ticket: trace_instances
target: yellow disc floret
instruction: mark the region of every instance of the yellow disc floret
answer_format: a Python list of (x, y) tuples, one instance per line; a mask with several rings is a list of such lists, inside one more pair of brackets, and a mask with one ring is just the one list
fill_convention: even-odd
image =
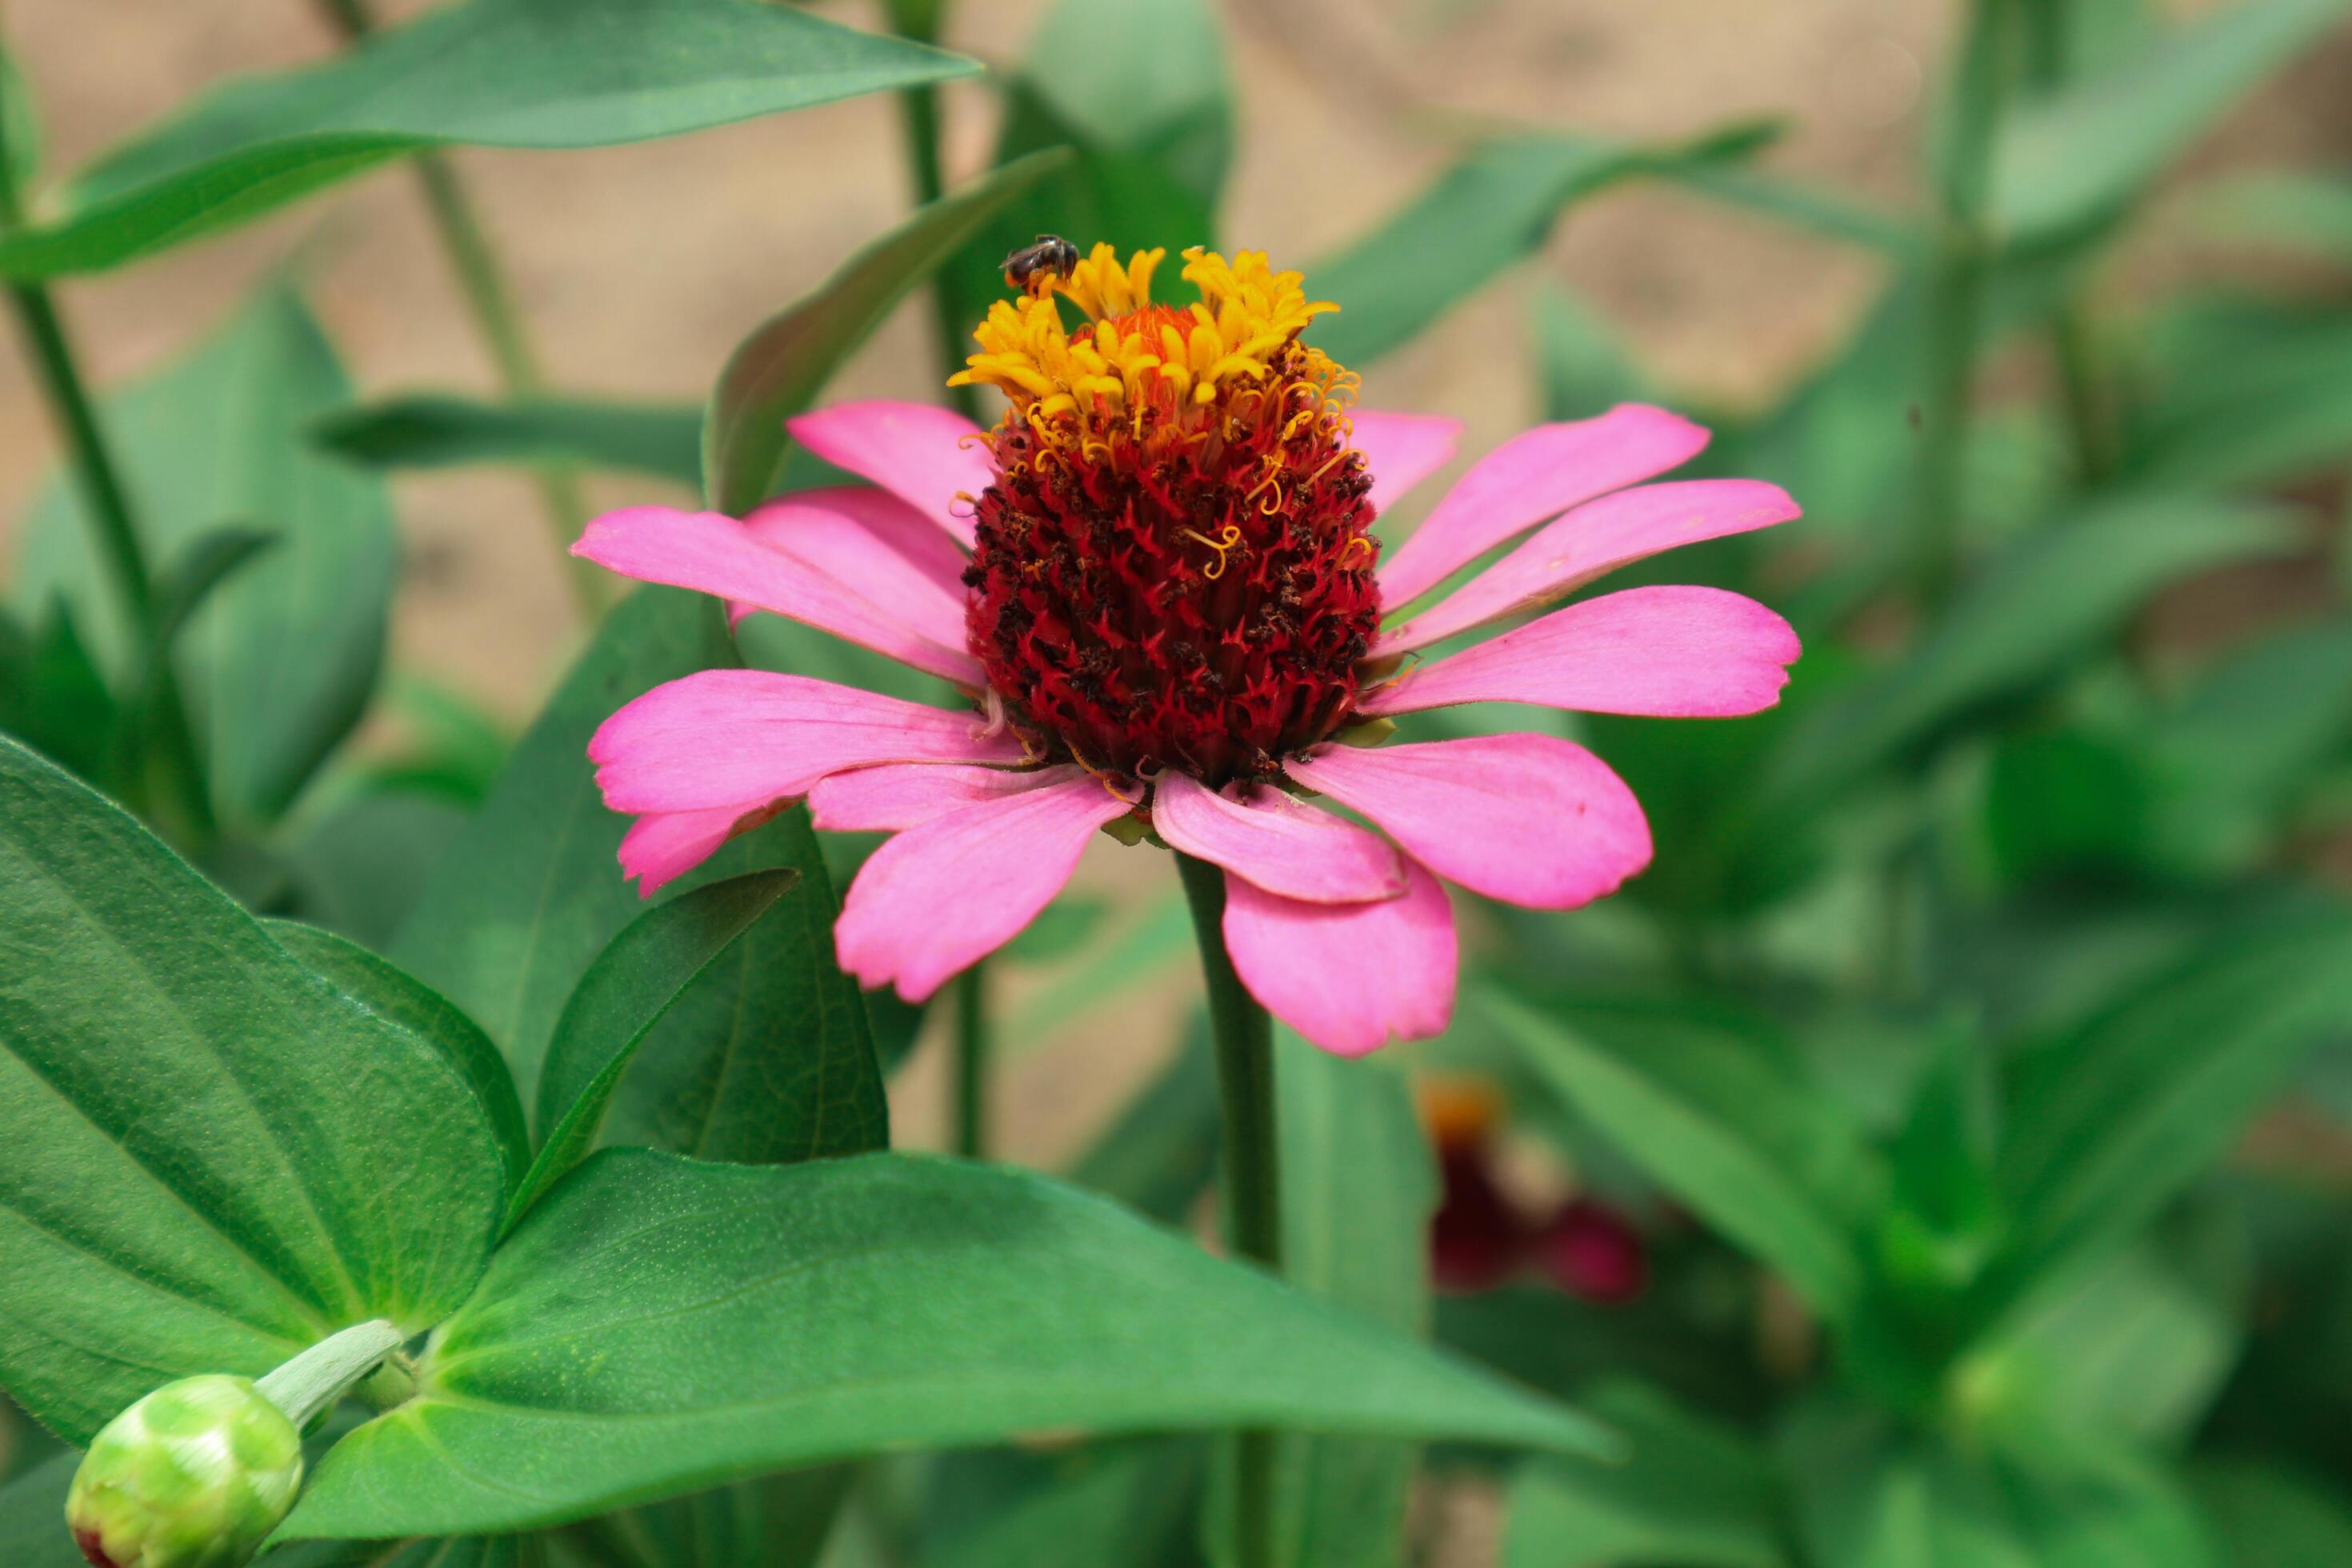
[[(1165, 250), (1139, 251), (1121, 266), (1112, 247), (1099, 243), (1070, 273), (1034, 297), (995, 302), (974, 335), (980, 349), (950, 384), (998, 386), (1027, 420), (1072, 418), (1083, 427), (1105, 421), (1138, 419), (1150, 407), (1176, 416), (1188, 407), (1202, 410), (1242, 384), (1260, 383), (1314, 317), (1338, 307), (1307, 299), (1300, 272), (1272, 270), (1264, 252), (1240, 251), (1232, 261), (1197, 247), (1186, 250), (1181, 277), (1195, 285), (1201, 299), (1187, 309), (1152, 303), (1150, 287)], [(1058, 293), (1089, 318), (1074, 334), (1066, 330), (1053, 299)], [(1337, 367), (1323, 362), (1328, 373), (1318, 380), (1337, 380)]]

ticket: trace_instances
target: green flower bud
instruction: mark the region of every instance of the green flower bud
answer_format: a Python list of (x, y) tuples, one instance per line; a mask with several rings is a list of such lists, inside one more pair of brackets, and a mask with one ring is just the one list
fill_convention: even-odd
[(67, 1504), (67, 1520), (85, 1556), (98, 1568), (237, 1568), (247, 1562), (291, 1508), (304, 1469), (299, 1435), (290, 1419), (247, 1378), (210, 1373), (169, 1384), (128, 1407), (97, 1436), (73, 1480)]

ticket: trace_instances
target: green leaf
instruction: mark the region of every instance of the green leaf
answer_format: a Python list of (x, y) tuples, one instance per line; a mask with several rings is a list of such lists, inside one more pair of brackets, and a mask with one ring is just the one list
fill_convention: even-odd
[(2191, 1485), (2224, 1550), (2220, 1560), (2230, 1568), (2335, 1568), (2352, 1560), (2352, 1510), (2347, 1507), (2339, 1487), (2288, 1470), (2241, 1459), (2216, 1459), (2204, 1462), (2191, 1472)]
[(2050, 675), (2117, 630), (2126, 616), (2160, 587), (2230, 561), (2284, 553), (2295, 546), (2284, 519), (2265, 509), (2185, 495), (2154, 494), (2109, 500), (2079, 517), (2040, 529), (2019, 541), (1969, 584), (1937, 626), (1898, 667), (1844, 698), (1826, 703), (1794, 726), (1766, 767), (1752, 809), (1760, 816), (1798, 807), (1818, 811), (1832, 795), (1971, 708)]
[[(480, 811), (444, 858), (391, 951), (393, 958), (460, 1005), (502, 1050), (526, 1103), (537, 1103), (541, 1068), (560, 1011), (591, 963), (645, 905), (622, 877), (615, 858), (627, 819), (604, 809), (585, 752), (591, 734), (617, 708), (661, 681), (737, 663), (716, 602), (672, 589), (640, 589), (615, 610), (513, 753)], [(838, 907), (805, 812), (798, 809), (728, 846), (680, 884), (680, 890), (745, 871), (789, 866), (802, 879), (779, 908), (686, 994), (644, 1043), (613, 1107), (610, 1133), (714, 1158), (768, 1162), (856, 1152), (887, 1142), (887, 1109), (865, 1008), (854, 983), (836, 968), (831, 930)]]
[(646, 911), (618, 934), (583, 974), (559, 1019), (538, 1090), (538, 1121), (543, 1130), (541, 1149), (509, 1206), (507, 1223), (509, 1230), (554, 1183), (586, 1156), (602, 1129), (608, 1106), (640, 1043), (682, 994), (799, 879), (797, 871), (755, 872), (703, 886)]
[(388, 955), (455, 1002), (500, 1047), (525, 1103), (534, 1103), (541, 1065), (558, 1015), (591, 961), (642, 906), (622, 877), (615, 858), (627, 820), (604, 809), (586, 755), (587, 741), (609, 714), (656, 684), (734, 662), (717, 604), (698, 595), (643, 587), (606, 617), (594, 640), (513, 752), (481, 810), (439, 864)]
[(1296, 1429), (1436, 1436), (1590, 1453), (1608, 1447), (1593, 1426), (1430, 1350), (1350, 1318), (1097, 1200), (1031, 1173), (879, 1154), (782, 1167), (709, 1166), (646, 1151), (606, 1150), (579, 1169), (509, 1237), (472, 1300), (444, 1326), (422, 1369), (419, 1397), (352, 1433), (322, 1465), (285, 1530), (296, 1538), (504, 1529), (551, 1522), (734, 1477), (890, 1450), (983, 1444), (1045, 1428), (1110, 1433), (1274, 1424)]
[(157, 1384), (203, 1370), (258, 1373), (335, 1329), (378, 1316), (422, 1331), (463, 1301), (484, 1266), (499, 1197), (499, 1156), (487, 1111), (441, 1054), (306, 971), (245, 913), (114, 806), (18, 746), (0, 742), (0, 1138), (13, 1152), (0, 1171), (0, 1384), (54, 1430), (78, 1442)]
[(1864, 1278), (1856, 1239), (1859, 1226), (1884, 1204), (1887, 1174), (1854, 1129), (1825, 1097), (1806, 1092), (1748, 1043), (1711, 1027), (1662, 1016), (1628, 1036), (1609, 1029), (1593, 1009), (1577, 1009), (1578, 1028), (1496, 994), (1483, 1003), (1544, 1085), (1600, 1130), (1617, 1149), (1737, 1243), (1776, 1268), (1824, 1316), (1837, 1320), (1852, 1309)]
[(2241, 1354), (2252, 1280), (2250, 1247), (2232, 1217), (2199, 1213), (2186, 1216), (2085, 1273), (2068, 1289), (2051, 1293), (2018, 1318), (2010, 1331), (1971, 1356), (1960, 1377), (1997, 1403), (2013, 1401), (2029, 1408), (2018, 1414), (2044, 1425), (2151, 1444), (2179, 1444), (2196, 1430)]
[(0, 1546), (6, 1549), (10, 1568), (88, 1568), (87, 1561), (64, 1521), (66, 1500), (73, 1477), (83, 1457), (79, 1451), (67, 1451), (54, 1456), (0, 1488)]
[(913, 287), (928, 276), (995, 210), (1057, 166), (1064, 155), (1042, 153), (1009, 165), (921, 209), (887, 234), (856, 251), (818, 289), (762, 323), (732, 353), (711, 394), (702, 432), (702, 479), (707, 504), (728, 515), (741, 515), (777, 491), (789, 443), (783, 422), (809, 407), (837, 367)]
[(298, 961), (363, 1006), (404, 1028), (440, 1053), (466, 1081), (483, 1108), (505, 1163), (507, 1191), (511, 1192), (530, 1163), (531, 1148), (520, 1103), (510, 1077), (494, 1045), (453, 1003), (367, 949), (335, 933), (292, 921), (268, 920), (264, 928)]
[[(1429, 1223), (1438, 1199), (1435, 1174), (1405, 1075), (1337, 1058), (1307, 1044), (1287, 1028), (1277, 1028), (1275, 1047), (1285, 1278), (1370, 1321), (1423, 1339), (1430, 1330)], [(1277, 1556), (1296, 1568), (1373, 1568), (1402, 1563), (1407, 1502), (1418, 1457), (1412, 1444), (1374, 1439), (1285, 1435), (1278, 1438), (1276, 1495)]]
[(1340, 311), (1316, 323), (1313, 341), (1341, 363), (1359, 370), (1407, 342), (1510, 266), (1538, 250), (1561, 210), (1622, 179), (1745, 158), (1774, 138), (1771, 127), (1738, 126), (1685, 143), (1633, 145), (1561, 136), (1498, 141), (1474, 150), (1405, 208), (1349, 249), (1306, 269), (1309, 297), (1338, 302)]
[(1559, 286), (1548, 283), (1537, 289), (1532, 308), (1535, 349), (1546, 417), (1559, 422), (1589, 417), (1624, 401), (1658, 401), (1656, 385), (1628, 359), (1625, 351), (1591, 308)]
[(73, 609), (63, 596), (52, 597), (19, 654), (12, 710), (0, 712), (0, 725), (77, 774), (102, 786), (113, 782), (120, 770), (119, 748), (124, 717), (79, 632)]
[(2198, 301), (2159, 321), (2144, 353), (2153, 387), (2132, 410), (2123, 458), (2129, 481), (2147, 488), (2250, 488), (2303, 479), (2341, 459), (2352, 447), (2352, 375), (2345, 368), (2352, 349), (2352, 319), (2336, 310)]
[(1167, 1225), (1181, 1225), (1213, 1179), (1220, 1150), (1220, 1110), (1212, 1042), (1205, 1013), (1195, 1011), (1168, 1067), (1138, 1094), (1069, 1171), (1069, 1179)]
[(102, 269), (249, 218), (322, 186), (419, 148), (463, 144), (538, 149), (581, 148), (656, 139), (975, 70), (973, 63), (903, 40), (863, 35), (788, 7), (740, 0), (475, 0), (425, 16), (320, 66), (232, 83), (112, 151), (68, 183), (45, 221), (0, 239), (0, 274), (21, 279)]
[(1591, 1406), (1626, 1436), (1633, 1458), (1621, 1467), (1565, 1458), (1525, 1466), (1511, 1487), (1501, 1568), (1610, 1568), (1650, 1563), (1692, 1568), (1779, 1568), (1790, 1561), (1779, 1539), (1777, 1486), (1768, 1458), (1738, 1432), (1685, 1410), (1667, 1396), (1640, 1384), (1620, 1382), (1595, 1391)]
[(186, 623), (209, 595), (237, 571), (278, 542), (274, 531), (230, 524), (213, 529), (190, 541), (159, 575), (156, 583), (158, 640), (168, 647)]
[(2225, 176), (2182, 194), (2188, 232), (2236, 246), (2302, 253), (2323, 261), (2352, 263), (2352, 181), (2336, 174), (2281, 168)]
[(2011, 1242), (1980, 1291), (1979, 1312), (1987, 1320), (2067, 1260), (2132, 1234), (2233, 1143), (2247, 1118), (2279, 1088), (2311, 1048), (2352, 1024), (2352, 921), (2332, 913), (2272, 927), (2200, 958), (2091, 1025), (2076, 1038), (2041, 1053), (2008, 1093), (2012, 1119), (1995, 1173), (2014, 1220)]
[(304, 919), (376, 951), (389, 946), (436, 866), (463, 829), (467, 815), (464, 805), (442, 794), (405, 788), (365, 789), (308, 820), (278, 851), (292, 891), (292, 903)]
[(2174, 29), (2132, 58), (2020, 109), (2003, 120), (1995, 151), (1993, 184), (1995, 221), (2014, 239), (2026, 240), (2105, 217), (2130, 202), (2242, 96), (2346, 15), (2346, 0), (2248, 0), (2194, 25)]
[(701, 483), (701, 409), (691, 405), (639, 404), (575, 398), (540, 398), (512, 403), (491, 403), (453, 395), (416, 394), (337, 409), (313, 423), (310, 433), (315, 443), (348, 461), (376, 468), (454, 467), (476, 464), (569, 465), (643, 473), (696, 488)]
[(1159, 1439), (1087, 1445), (1054, 1454), (993, 1449), (947, 1457), (930, 1482), (922, 1528), (919, 1568), (1037, 1568), (1041, 1563), (1118, 1563), (1123, 1568), (1195, 1568), (1196, 1508), (1203, 1455), (1198, 1441)]
[(997, 214), (967, 242), (940, 277), (950, 320), (961, 334), (979, 323), (992, 301), (1003, 297), (1002, 259), (1043, 232), (1058, 232), (1086, 249), (1103, 242), (1126, 254), (1160, 246), (1175, 257), (1189, 246), (1216, 243), (1216, 219), (1234, 146), (1234, 108), (1222, 26), (1208, 0), (1058, 0), (1029, 37), (1019, 71), (1003, 83), (1004, 114), (994, 154), (1000, 167), (1053, 146), (1068, 148), (1072, 160)]
[[(329, 343), (295, 293), (281, 285), (267, 289), (188, 356), (108, 403), (106, 417), (152, 559), (172, 559), (233, 517), (277, 535), (277, 543), (195, 608), (175, 649), (175, 665), (205, 750), (215, 809), (226, 824), (254, 828), (276, 820), (365, 708), (382, 657), (396, 559), (390, 510), (381, 483), (308, 450), (301, 433), (320, 411), (349, 402), (351, 386)], [(62, 484), (53, 486), (28, 522), (14, 591), (27, 608), (62, 592), (106, 668), (130, 684), (136, 653), (94, 554), (79, 497)]]
[(564, 1530), (559, 1538), (568, 1549), (551, 1553), (556, 1568), (811, 1568), (824, 1550), (835, 1518), (856, 1474), (855, 1467), (835, 1466), (781, 1474), (607, 1514)]

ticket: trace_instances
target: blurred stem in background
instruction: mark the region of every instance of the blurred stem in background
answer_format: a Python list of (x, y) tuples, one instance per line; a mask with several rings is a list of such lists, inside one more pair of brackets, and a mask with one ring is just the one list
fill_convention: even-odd
[[(2116, 470), (2119, 437), (2100, 363), (2097, 340), (2079, 287), (2060, 305), (2053, 324), (2053, 353), (2075, 444), (2079, 479), (2087, 487), (2100, 486)], [(2063, 86), (2071, 72), (2069, 12), (2075, 0), (2026, 0), (2023, 16), (2022, 66), (2025, 80), (2037, 92), (2051, 92)]]
[[(128, 641), (137, 654), (128, 668), (149, 672), (138, 757), (147, 774), (136, 781), (160, 826), (184, 850), (195, 854), (210, 844), (216, 828), (200, 758), (168, 649), (161, 604), (128, 494), (94, 408), (69, 338), (47, 287), (33, 281), (8, 284), (10, 304), (94, 532), (95, 552), (121, 609)], [(16, 180), (26, 160), (5, 141), (10, 130), (32, 120), (0, 105), (0, 228), (14, 228), (24, 221), (23, 199)], [(14, 71), (0, 71), (0, 93), (19, 90)]]
[[(1280, 1274), (1283, 1267), (1280, 1187), (1274, 1062), (1269, 1016), (1238, 980), (1221, 929), (1226, 896), (1223, 870), (1180, 852), (1174, 855), (1188, 900), (1202, 963), (1214, 1046), (1222, 1116), (1223, 1176), (1221, 1185), (1223, 1235), (1229, 1253)], [(1274, 1522), (1276, 1443), (1273, 1432), (1251, 1429), (1234, 1436), (1234, 1549), (1230, 1560), (1236, 1568), (1270, 1568), (1275, 1560)]]
[[(899, 93), (911, 178), (918, 207), (939, 200), (944, 191), (940, 88), (928, 83)], [(965, 355), (965, 324), (958, 319), (955, 298), (936, 274), (928, 285), (941, 361), (940, 374), (942, 379), (960, 369)], [(889, 0), (890, 25), (900, 37), (928, 45), (938, 45), (945, 10), (944, 0)], [(978, 419), (977, 388), (961, 386), (947, 389), (951, 403), (967, 416)]]
[[(967, 1157), (985, 1158), (987, 1150), (986, 1106), (992, 1040), (985, 1011), (987, 960), (976, 962), (956, 983), (954, 993), (956, 1042), (951, 1092), (955, 1107), (955, 1150)], [(940, 198), (944, 189), (939, 88), (928, 83), (899, 93), (911, 181), (918, 208)], [(936, 274), (928, 284), (940, 359), (939, 375), (942, 381), (961, 365), (964, 333), (952, 295)], [(945, 10), (944, 0), (888, 0), (890, 26), (900, 37), (927, 45), (937, 45)], [(960, 412), (976, 419), (978, 411), (974, 387), (948, 388), (949, 396)]]
[(986, 960), (980, 960), (958, 976), (954, 984), (955, 1051), (952, 1090), (954, 1098), (954, 1149), (957, 1153), (974, 1160), (987, 1157), (988, 1065), (991, 1042), (986, 1009)]
[(1926, 397), (1914, 548), (1914, 583), (1921, 604), (1929, 610), (1943, 601), (1956, 574), (1959, 521), (1976, 359), (1991, 245), (1986, 224), (1993, 149), (2009, 86), (2017, 0), (1973, 0), (1948, 121), (1939, 184), (1942, 206), (1927, 306)]
[[(415, 156), (415, 168), (442, 243), (507, 394), (518, 402), (537, 398), (546, 391), (546, 382), (508, 281), (457, 173), (444, 156), (425, 152)], [(591, 563), (569, 555), (570, 546), (582, 533), (590, 514), (576, 475), (567, 468), (542, 467), (534, 470), (543, 506), (578, 611), (593, 626), (605, 603), (604, 577)], [(353, 43), (367, 37), (376, 27), (366, 0), (320, 0), (331, 21)]]

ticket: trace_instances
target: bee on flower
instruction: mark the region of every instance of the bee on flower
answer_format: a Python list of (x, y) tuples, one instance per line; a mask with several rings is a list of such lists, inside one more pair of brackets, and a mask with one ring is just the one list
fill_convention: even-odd
[[(1316, 1045), (1349, 1056), (1443, 1031), (1452, 1014), (1458, 950), (1446, 883), (1530, 908), (1569, 910), (1609, 894), (1651, 858), (1649, 826), (1629, 788), (1590, 751), (1549, 733), (1385, 743), (1400, 718), (1473, 701), (1658, 717), (1742, 716), (1773, 705), (1800, 647), (1783, 618), (1744, 596), (1707, 587), (1646, 586), (1581, 600), (1434, 658), (1427, 650), (1538, 611), (1633, 561), (1800, 515), (1780, 489), (1742, 479), (1648, 482), (1696, 456), (1707, 432), (1671, 413), (1637, 405), (1524, 432), (1476, 462), (1402, 543), (1382, 544), (1375, 521), (1454, 455), (1456, 421), (1357, 407), (1357, 378), (1305, 340), (1326, 303), (1258, 252), (1185, 251), (1179, 276), (1197, 298), (1179, 305), (1153, 298), (1165, 254), (1101, 247), (989, 310), (958, 384), (995, 388), (1006, 407), (985, 431), (943, 407), (876, 401), (835, 405), (792, 421), (795, 441), (875, 486), (802, 491), (737, 519), (646, 506), (593, 521), (573, 552), (631, 577), (699, 590), (822, 628), (946, 679), (969, 699), (961, 709), (914, 703), (787, 673), (711, 670), (658, 687), (613, 715), (590, 745), (606, 805), (635, 817), (620, 859), (647, 895), (798, 798), (821, 829), (892, 832), (848, 889), (835, 938), (844, 969), (917, 1002), (1024, 929), (1061, 889), (1097, 830), (1142, 837), (1223, 870), (1223, 935), (1250, 994)], [(1418, 605), (1465, 566), (1515, 540), (1515, 548), (1450, 592)]]

